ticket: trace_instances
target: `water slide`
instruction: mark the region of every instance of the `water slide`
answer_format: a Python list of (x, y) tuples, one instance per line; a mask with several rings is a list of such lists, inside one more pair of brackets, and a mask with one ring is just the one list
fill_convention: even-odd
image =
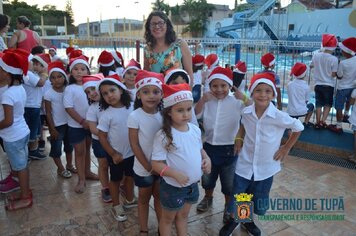
[(233, 15), (233, 19), (234, 21), (232, 25), (221, 27), (218, 29), (216, 34), (224, 38), (239, 38), (238, 33), (235, 31), (243, 28), (247, 28), (255, 26), (256, 24), (260, 24), (266, 32), (271, 38), (273, 40), (278, 40), (278, 37), (276, 35), (266, 22), (263, 21), (259, 21), (259, 17), (267, 10), (275, 5), (276, 0), (247, 0), (247, 2), (255, 6), (256, 10), (249, 10), (241, 12), (238, 12)]

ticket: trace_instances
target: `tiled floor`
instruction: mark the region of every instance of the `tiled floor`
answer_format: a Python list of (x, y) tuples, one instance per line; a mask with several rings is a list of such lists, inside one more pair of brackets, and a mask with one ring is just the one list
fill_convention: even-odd
[[(58, 177), (53, 161), (49, 158), (42, 161), (34, 161), (30, 164), (31, 178), (31, 185), (34, 195), (34, 203), (32, 208), (8, 213), (4, 208), (5, 195), (0, 195), (0, 235), (131, 235), (138, 235), (137, 210), (134, 208), (128, 211), (129, 220), (123, 223), (118, 223), (114, 221), (109, 212), (110, 204), (103, 203), (100, 198), (100, 182), (91, 181), (87, 182), (87, 191), (80, 195), (76, 194), (73, 189), (76, 182), (76, 175), (68, 180)], [(356, 171), (333, 166), (299, 158), (290, 156), (283, 165), (283, 170), (275, 177), (270, 197), (274, 199), (278, 198), (300, 198), (304, 200), (311, 198), (343, 198), (345, 207), (344, 211), (336, 213), (345, 215), (345, 220), (338, 221), (257, 221), (264, 235), (356, 235)], [(189, 235), (217, 235), (222, 225), (223, 196), (219, 192), (220, 188), (216, 188), (213, 208), (204, 214), (197, 214), (194, 204), (189, 217)], [(151, 206), (149, 225), (150, 229), (150, 235), (157, 235), (157, 225), (153, 211)], [(8, 174), (8, 166), (4, 154), (0, 154), (0, 173), (2, 178)], [(237, 228), (233, 235), (248, 235), (243, 229)], [(97, 171), (97, 161), (93, 157), (92, 168)], [(303, 212), (285, 212), (285, 214), (298, 214)], [(311, 214), (324, 214), (320, 210)], [(203, 191), (201, 191), (200, 200), (203, 196)], [(275, 211), (268, 214), (276, 214)]]

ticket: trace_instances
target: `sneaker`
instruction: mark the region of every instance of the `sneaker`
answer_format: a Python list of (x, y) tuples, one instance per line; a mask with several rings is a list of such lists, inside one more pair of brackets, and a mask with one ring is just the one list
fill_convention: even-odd
[(127, 220), (127, 217), (123, 208), (122, 205), (116, 205), (111, 208), (111, 212), (113, 216), (117, 221), (122, 222)]
[(247, 229), (245, 230), (250, 234), (248, 235), (256, 236), (260, 236), (261, 234), (261, 233), (260, 229), (256, 226), (254, 222), (250, 222), (246, 223), (242, 223), (243, 228)]
[(343, 129), (339, 127), (336, 126), (338, 125), (330, 125), (328, 126), (329, 130), (330, 130), (334, 132), (339, 134), (343, 133)]
[(40, 153), (39, 149), (31, 151), (29, 151), (29, 156), (31, 159), (38, 160), (43, 160), (47, 158), (47, 156)]
[(109, 189), (107, 188), (101, 190), (101, 195), (103, 202), (108, 203), (112, 202), (112, 200)]
[(45, 150), (45, 141), (43, 140), (39, 140), (38, 144), (38, 148), (40, 152), (46, 151)]
[(0, 184), (0, 193), (7, 193), (20, 189), (20, 186), (18, 182), (12, 178), (10, 178), (6, 183), (2, 184)]
[(132, 201), (125, 200), (127, 199), (125, 198), (123, 205), (124, 208), (127, 209), (134, 207), (136, 207), (138, 205), (138, 201), (136, 197), (134, 197)]
[(211, 197), (204, 196), (204, 197), (198, 205), (197, 207), (197, 211), (201, 212), (205, 212), (211, 207), (213, 198)]
[(12, 179), (12, 175), (10, 173), (7, 177), (0, 181), (0, 184), (5, 184)]
[(239, 223), (234, 220), (233, 218), (229, 218), (226, 224), (221, 228), (219, 232), (219, 236), (230, 236), (239, 224)]
[(223, 223), (226, 224), (230, 219), (230, 214), (227, 210), (227, 206), (225, 206), (223, 214)]

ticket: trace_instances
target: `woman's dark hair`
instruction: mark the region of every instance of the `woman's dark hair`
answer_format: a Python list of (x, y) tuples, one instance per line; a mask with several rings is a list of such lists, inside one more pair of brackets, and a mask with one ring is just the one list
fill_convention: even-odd
[(150, 24), (153, 16), (155, 16), (159, 17), (165, 21), (166, 26), (165, 43), (168, 45), (176, 41), (176, 34), (173, 28), (173, 26), (170, 20), (167, 16), (166, 14), (161, 11), (154, 11), (150, 13), (145, 24), (145, 32), (144, 37), (146, 41), (146, 43), (150, 48), (154, 48), (156, 45), (156, 40), (151, 33)]
[(23, 24), (24, 24), (25, 27), (30, 27), (31, 23), (31, 21), (25, 16), (18, 16), (17, 19), (18, 23)]
[(98, 71), (98, 72), (103, 74), (105, 77), (108, 76), (110, 71), (111, 71), (115, 72), (116, 66), (115, 68), (115, 64), (114, 64), (110, 66), (104, 66), (100, 65)]
[(197, 72), (198, 70), (202, 70), (204, 66), (204, 64), (202, 65), (197, 66), (193, 64), (193, 73)]
[(31, 54), (33, 55), (45, 53), (45, 48), (43, 46), (39, 45), (40, 46), (36, 46), (31, 49)]
[(101, 93), (101, 91), (100, 89), (102, 85), (114, 85), (118, 87), (122, 92), (121, 96), (120, 101), (126, 108), (127, 109), (129, 109), (132, 100), (131, 99), (130, 93), (126, 90), (122, 88), (117, 84), (114, 82), (107, 80), (102, 82), (101, 81), (99, 88), (100, 98), (101, 96), (99, 104), (100, 110), (106, 110), (110, 105), (106, 102)]
[(24, 82), (22, 73), (21, 75), (9, 73), (9, 74), (11, 78), (11, 84), (10, 82), (9, 87), (13, 86), (15, 81), (17, 81), (20, 83), (18, 84), (23, 84)]
[(169, 78), (166, 83), (167, 84), (171, 83), (173, 81), (179, 77), (180, 75), (189, 85), (189, 77), (187, 73), (180, 71), (176, 72), (174, 72)]
[(0, 14), (0, 30), (4, 29), (9, 23), (10, 19), (10, 17), (6, 15)]
[[(72, 77), (74, 76), (70, 74), (69, 79), (69, 85), (74, 84), (76, 84), (76, 81), (74, 77)], [(88, 76), (89, 75), (91, 74), (90, 70), (86, 67), (88, 72)]]
[(165, 137), (167, 141), (165, 148), (168, 152), (175, 148), (176, 148), (173, 142), (172, 129), (172, 119), (169, 113), (171, 112), (172, 106), (163, 109), (162, 112), (163, 121), (162, 130), (165, 135)]

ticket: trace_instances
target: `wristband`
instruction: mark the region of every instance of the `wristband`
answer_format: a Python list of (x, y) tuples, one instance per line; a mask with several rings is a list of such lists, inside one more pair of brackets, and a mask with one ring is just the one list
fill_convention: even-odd
[(169, 166), (167, 165), (161, 170), (160, 175), (162, 178), (164, 173), (164, 172), (169, 169)]
[(235, 141), (240, 140), (241, 140), (243, 143), (244, 139), (240, 137), (235, 138)]
[(247, 95), (244, 93), (243, 95), (244, 97), (242, 101), (245, 103), (249, 100)]
[(83, 117), (82, 119), (79, 123), (81, 126), (85, 120)]

